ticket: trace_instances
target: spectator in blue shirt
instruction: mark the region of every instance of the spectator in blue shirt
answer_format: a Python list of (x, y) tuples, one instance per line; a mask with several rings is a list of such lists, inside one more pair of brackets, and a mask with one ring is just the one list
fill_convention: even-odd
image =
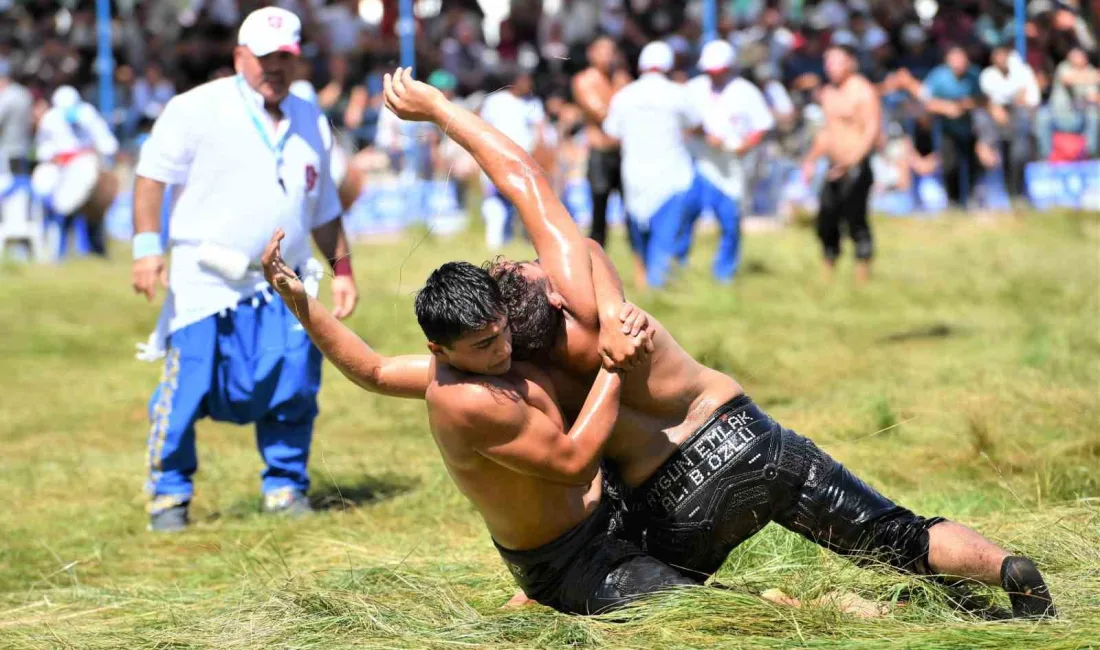
[(959, 205), (964, 205), (981, 172), (975, 151), (976, 140), (972, 123), (972, 113), (981, 101), (978, 69), (971, 65), (966, 51), (961, 46), (954, 46), (947, 51), (944, 64), (932, 70), (924, 81), (921, 91), (921, 98), (927, 110), (938, 117), (938, 127), (941, 135), (940, 151), (946, 190), (951, 201)]

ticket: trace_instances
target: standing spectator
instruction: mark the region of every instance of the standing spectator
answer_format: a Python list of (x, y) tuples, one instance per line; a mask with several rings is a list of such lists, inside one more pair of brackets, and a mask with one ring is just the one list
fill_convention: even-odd
[(660, 41), (647, 44), (640, 54), (638, 65), (640, 77), (617, 93), (612, 99), (602, 130), (621, 143), (624, 195), (631, 241), (636, 261), (636, 281), (639, 286), (663, 287), (675, 253), (684, 211), (684, 202), (693, 180), (693, 165), (686, 141), (685, 130), (701, 131), (702, 116), (683, 88), (666, 77), (673, 67), (674, 54), (668, 45)]
[(717, 40), (706, 43), (697, 66), (703, 72), (688, 83), (689, 100), (702, 110), (704, 137), (691, 139), (696, 169), (692, 188), (685, 202), (684, 214), (677, 254), (682, 263), (686, 262), (695, 221), (705, 209), (711, 210), (719, 221), (721, 236), (713, 267), (714, 277), (721, 282), (731, 282), (739, 266), (740, 244), (741, 201), (748, 171), (743, 162), (744, 157), (758, 145), (775, 124), (763, 94), (754, 85), (733, 73), (734, 51), (727, 41)]
[(1031, 122), (1040, 101), (1040, 92), (1033, 70), (1014, 53), (1010, 44), (1002, 41), (992, 52), (991, 65), (983, 70), (979, 78), (980, 87), (987, 100), (987, 109), (978, 113), (975, 119), (990, 120), (996, 133), (997, 152), (1003, 165), (1007, 188), (1010, 195), (1015, 197), (1023, 195), (1023, 181), (1024, 167), (1032, 157), (1031, 136)]
[[(490, 94), (482, 103), (480, 117), (532, 155), (542, 145), (545, 116), (541, 101), (532, 95), (533, 85), (530, 73), (519, 68), (514, 73), (510, 84), (505, 89)], [(482, 174), (483, 188), (485, 197), (482, 204), (482, 214), (486, 224), (486, 242), (490, 251), (497, 251), (510, 237), (513, 208), (489, 180), (487, 175)]]
[(971, 65), (966, 51), (961, 46), (953, 46), (947, 51), (944, 64), (933, 70), (925, 80), (920, 93), (928, 111), (938, 116), (941, 136), (940, 148), (941, 160), (947, 193), (950, 200), (957, 205), (965, 206), (980, 173), (975, 147), (976, 140), (971, 116), (980, 99), (979, 72)]
[(151, 339), (152, 353), (168, 342), (163, 377), (150, 403), (148, 507), (152, 531), (177, 531), (187, 526), (197, 461), (194, 423), (204, 417), (241, 424), (255, 423), (258, 446), (266, 466), (263, 476), (263, 509), (269, 513), (303, 514), (309, 511), (307, 466), (317, 404), (322, 357), (278, 296), (272, 296), (258, 268), (259, 258), (276, 228), (286, 232), (282, 248), (292, 269), (308, 279), (313, 268), (309, 235), (333, 267), (334, 316), (350, 316), (358, 299), (328, 153), (333, 137), (316, 106), (288, 93), (298, 64), (300, 21), (294, 14), (271, 6), (249, 13), (240, 28), (234, 62), (238, 75), (211, 82), (176, 97), (166, 106), (141, 154), (135, 186), (133, 288), (151, 301), (167, 274), (160, 233), (160, 214), (166, 184), (182, 186), (170, 220), (171, 278), (158, 332)]
[(1040, 113), (1041, 118), (1036, 123), (1036, 132), (1042, 158), (1046, 159), (1051, 155), (1053, 132), (1083, 133), (1087, 155), (1092, 158), (1100, 158), (1100, 70), (1090, 64), (1083, 48), (1073, 48), (1066, 60), (1059, 64), (1055, 72), (1048, 110)]
[[(32, 111), (34, 100), (30, 91), (13, 80), (11, 66), (7, 59), (0, 59), (0, 178), (10, 178), (11, 174), (25, 171), (31, 143), (32, 133)], [(2, 183), (5, 188), (8, 183)]]

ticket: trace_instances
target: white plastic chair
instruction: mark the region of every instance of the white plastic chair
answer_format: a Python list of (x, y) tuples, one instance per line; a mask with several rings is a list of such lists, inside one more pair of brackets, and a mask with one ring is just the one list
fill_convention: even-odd
[(27, 178), (9, 177), (11, 181), (9, 185), (0, 180), (0, 186), (7, 186), (0, 191), (0, 258), (4, 258), (11, 243), (22, 243), (28, 246), (32, 260), (39, 262), (49, 261), (50, 257), (46, 244), (43, 217), (43, 209), (39, 201), (34, 200)]

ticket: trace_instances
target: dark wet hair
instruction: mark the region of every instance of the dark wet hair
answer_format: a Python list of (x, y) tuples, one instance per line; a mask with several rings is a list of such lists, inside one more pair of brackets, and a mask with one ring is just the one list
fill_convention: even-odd
[(497, 283), (486, 270), (465, 262), (449, 262), (432, 272), (425, 284), (415, 297), (415, 310), (418, 321), (427, 339), (434, 343), (449, 347), (463, 335), (485, 328), (507, 315), (505, 302)]
[(498, 258), (485, 264), (486, 270), (498, 285), (505, 304), (512, 336), (512, 358), (525, 361), (551, 348), (559, 335), (563, 312), (551, 304), (547, 296), (547, 279), (531, 281), (522, 272), (521, 263)]

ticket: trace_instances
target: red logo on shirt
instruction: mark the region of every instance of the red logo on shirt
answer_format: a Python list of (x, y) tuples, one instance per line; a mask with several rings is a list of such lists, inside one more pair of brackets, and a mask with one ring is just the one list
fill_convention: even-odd
[(316, 169), (313, 165), (307, 165), (305, 172), (306, 190), (310, 193), (314, 188), (318, 178), (318, 173)]
[(280, 29), (282, 26), (282, 16), (276, 15), (269, 15), (268, 18), (268, 23), (271, 28), (276, 29)]

